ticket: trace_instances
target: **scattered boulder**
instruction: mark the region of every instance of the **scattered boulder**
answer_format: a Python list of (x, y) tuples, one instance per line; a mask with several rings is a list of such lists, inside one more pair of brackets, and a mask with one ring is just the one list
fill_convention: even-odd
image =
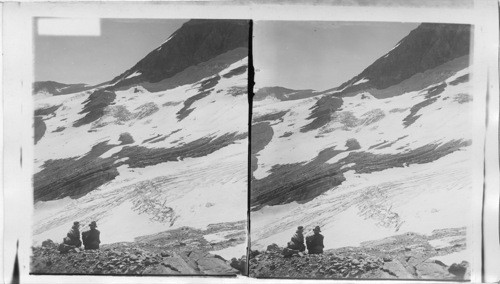
[(199, 270), (201, 274), (210, 275), (221, 275), (238, 274), (238, 271), (229, 265), (225, 261), (210, 254), (204, 254), (203, 256), (198, 258), (196, 261)]
[(47, 248), (53, 248), (53, 249), (57, 248), (57, 244), (56, 244), (50, 239), (46, 239), (48, 240), (43, 241), (41, 245), (42, 247)]
[(469, 265), (468, 262), (464, 261), (463, 260), (460, 264), (454, 263), (448, 268), (448, 272), (449, 272), (454, 275), (459, 279), (464, 279), (467, 269)]
[(268, 246), (266, 250), (266, 251), (271, 252), (280, 252), (281, 250), (281, 249), (277, 244), (273, 243), (274, 244), (268, 245)]
[(164, 266), (169, 268), (179, 274), (198, 274), (197, 270), (191, 266), (181, 257), (177, 255), (173, 255), (172, 257), (164, 258), (162, 264)]
[(175, 274), (179, 274), (179, 272), (173, 270), (165, 266), (161, 265), (157, 265), (153, 266), (150, 266), (145, 269), (142, 273), (144, 275), (156, 275)]
[(433, 261), (426, 261), (416, 266), (415, 267), (417, 276), (422, 279), (453, 279), (454, 275), (450, 274), (446, 268), (438, 264)]
[(361, 147), (359, 143), (356, 139), (352, 138), (351, 138), (347, 140), (345, 144), (345, 147), (347, 147), (348, 151), (356, 150), (361, 149)]
[(261, 251), (255, 250), (250, 250), (249, 258), (250, 256), (250, 258), (254, 258), (261, 253), (259, 252)]
[(125, 145), (134, 143), (135, 141), (130, 133), (126, 132), (125, 133), (121, 133), (118, 140), (122, 143), (119, 145)]
[(383, 271), (387, 272), (392, 275), (397, 277), (399, 279), (413, 279), (415, 278), (410, 272), (406, 270), (405, 266), (399, 261), (395, 260), (397, 261), (393, 261), (385, 262), (382, 269)]
[(248, 274), (247, 267), (246, 257), (244, 256), (243, 256), (239, 259), (233, 258), (231, 259), (230, 266), (234, 268), (239, 271), (242, 275), (246, 275)]
[(71, 251), (76, 248), (77, 247), (69, 245), (62, 243), (61, 243), (58, 248), (58, 251), (62, 254), (67, 253)]

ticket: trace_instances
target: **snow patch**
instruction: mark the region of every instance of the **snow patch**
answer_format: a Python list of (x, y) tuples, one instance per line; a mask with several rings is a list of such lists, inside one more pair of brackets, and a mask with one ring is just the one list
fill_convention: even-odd
[(141, 72), (137, 71), (127, 76), (125, 79), (129, 79), (135, 77), (136, 77), (142, 74)]
[(214, 233), (212, 234), (204, 235), (204, 237), (208, 242), (213, 243), (221, 242), (226, 240), (226, 236), (232, 233), (236, 233), (236, 231), (224, 231), (222, 232)]
[(401, 40), (400, 42), (396, 44), (393, 48), (384, 55), (383, 58), (386, 58), (389, 54), (391, 52), (401, 44)]
[(366, 78), (363, 78), (361, 79), (356, 82), (352, 84), (352, 86), (364, 83), (370, 81)]
[(449, 266), (450, 266), (454, 263), (461, 263), (462, 261), (466, 261), (470, 262), (472, 256), (470, 251), (467, 249), (464, 250), (456, 252), (446, 255), (440, 256), (436, 256), (429, 259), (434, 260), (438, 260)]
[(448, 237), (437, 239), (431, 240), (430, 239), (429, 244), (435, 248), (443, 248), (447, 247), (452, 246), (451, 242), (464, 238), (461, 236), (451, 236), (453, 237)]
[(233, 258), (239, 258), (246, 255), (247, 245), (246, 241), (245, 243), (240, 244), (235, 246), (225, 248), (221, 250), (211, 251), (209, 252), (212, 254), (218, 255), (229, 261)]

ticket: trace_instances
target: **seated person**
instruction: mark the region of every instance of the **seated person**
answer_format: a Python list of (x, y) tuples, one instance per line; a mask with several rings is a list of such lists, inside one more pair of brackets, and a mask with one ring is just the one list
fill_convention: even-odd
[(79, 229), (80, 225), (79, 222), (75, 221), (73, 224), (72, 228), (70, 230), (67, 234), (67, 236), (63, 239), (63, 243), (70, 246), (80, 247), (82, 243), (80, 239), (80, 233)]
[(90, 230), (86, 231), (82, 233), (82, 238), (85, 249), (86, 250), (95, 249), (99, 249), (100, 239), (100, 233), (101, 232), (96, 229), (97, 226), (95, 221), (93, 221), (89, 224)]
[(323, 243), (324, 236), (320, 234), (320, 227), (318, 226), (317, 225), (313, 231), (313, 234), (308, 235), (306, 238), (306, 243), (309, 255), (310, 254), (322, 254), (324, 246)]
[(300, 252), (306, 251), (305, 250), (304, 240), (303, 231), (303, 226), (299, 226), (297, 229), (296, 233), (292, 236), (290, 243), (289, 241), (287, 247), (290, 249), (297, 250)]

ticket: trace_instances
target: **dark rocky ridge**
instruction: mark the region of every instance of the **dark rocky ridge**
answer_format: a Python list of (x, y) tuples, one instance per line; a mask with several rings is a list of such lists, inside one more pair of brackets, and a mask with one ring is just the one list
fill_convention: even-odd
[(209, 60), (219, 55), (238, 48), (248, 48), (249, 21), (245, 20), (190, 20), (174, 33), (169, 40), (156, 49), (151, 52), (130, 69), (113, 79), (111, 83), (117, 82), (136, 72), (140, 72), (141, 75), (119, 83), (115, 86), (128, 85), (132, 83), (147, 82), (155, 83), (171, 77), (187, 68)]
[[(385, 56), (381, 57), (359, 74), (335, 89), (340, 90), (347, 86), (343, 93), (364, 89), (372, 87), (376, 89), (384, 89), (397, 84), (414, 75), (436, 67), (449, 61), (469, 54), (471, 31), (471, 25), (447, 24), (423, 23), (415, 29), (407, 36), (400, 41), (398, 46), (396, 47)], [(353, 86), (348, 86), (364, 78), (368, 79), (368, 82)]]
[(282, 101), (290, 100), (294, 100), (306, 98), (318, 95), (320, 94), (310, 89), (302, 90), (295, 90), (282, 87), (274, 86), (276, 87), (267, 87), (261, 88), (256, 91), (254, 95), (253, 100), (257, 101), (265, 99), (267, 97), (273, 97), (278, 99)]
[(49, 93), (53, 95), (62, 95), (67, 94), (84, 91), (93, 87), (81, 83), (79, 84), (66, 84), (53, 81), (38, 81), (33, 83), (33, 94), (41, 92), (45, 92)]

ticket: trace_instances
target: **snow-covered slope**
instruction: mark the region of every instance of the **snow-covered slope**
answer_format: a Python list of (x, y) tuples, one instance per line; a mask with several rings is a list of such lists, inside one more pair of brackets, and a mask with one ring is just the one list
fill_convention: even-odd
[[(319, 225), (325, 238), (325, 249), (357, 245), (365, 241), (378, 239), (406, 232), (429, 234), (436, 229), (465, 227), (470, 224), (469, 211), (472, 183), (472, 105), (473, 95), (469, 79), (468, 55), (462, 55), (461, 51), (448, 56), (449, 60), (401, 79), (396, 83), (379, 89), (369, 83), (380, 79), (366, 71), (339, 87), (322, 92), (312, 97), (294, 100), (283, 100), (274, 96), (254, 101), (252, 128), (251, 235), (253, 249), (262, 249), (273, 243), (286, 245), (298, 225), (303, 225), (307, 232)], [(406, 62), (397, 60), (404, 57), (401, 47), (409, 47), (405, 42), (415, 42), (412, 34), (422, 35), (418, 32), (413, 32), (382, 60), (373, 63), (390, 62), (404, 69)], [(441, 42), (427, 45), (432, 47), (432, 54), (439, 54), (439, 50), (454, 45)], [(455, 28), (436, 26), (439, 32), (445, 30), (456, 36)], [(376, 66), (371, 66), (365, 70), (385, 70)], [(350, 86), (356, 86), (349, 91), (338, 92)], [(424, 24), (424, 28), (428, 33), (429, 26)], [(457, 37), (447, 37), (451, 42)]]
[[(131, 241), (138, 237), (186, 226), (203, 229), (212, 224), (246, 220), (246, 210), (240, 210), (247, 205), (247, 160), (248, 138), (247, 56), (240, 47), (236, 57), (233, 50), (228, 51), (232, 56), (219, 55), (218, 63), (219, 69), (212, 74), (176, 87), (149, 91), (143, 86), (150, 83), (143, 77), (141, 82), (127, 85), (103, 84), (90, 90), (60, 96), (38, 97), (35, 102), (35, 160), (34, 193), (35, 203), (34, 242), (39, 243), (47, 238), (58, 241), (63, 238), (74, 220), (86, 224), (93, 220), (97, 221), (103, 243)], [(238, 257), (246, 253), (244, 247), (233, 255)], [(136, 72), (126, 77), (139, 78), (141, 73)], [(192, 66), (202, 71), (208, 65)]]

